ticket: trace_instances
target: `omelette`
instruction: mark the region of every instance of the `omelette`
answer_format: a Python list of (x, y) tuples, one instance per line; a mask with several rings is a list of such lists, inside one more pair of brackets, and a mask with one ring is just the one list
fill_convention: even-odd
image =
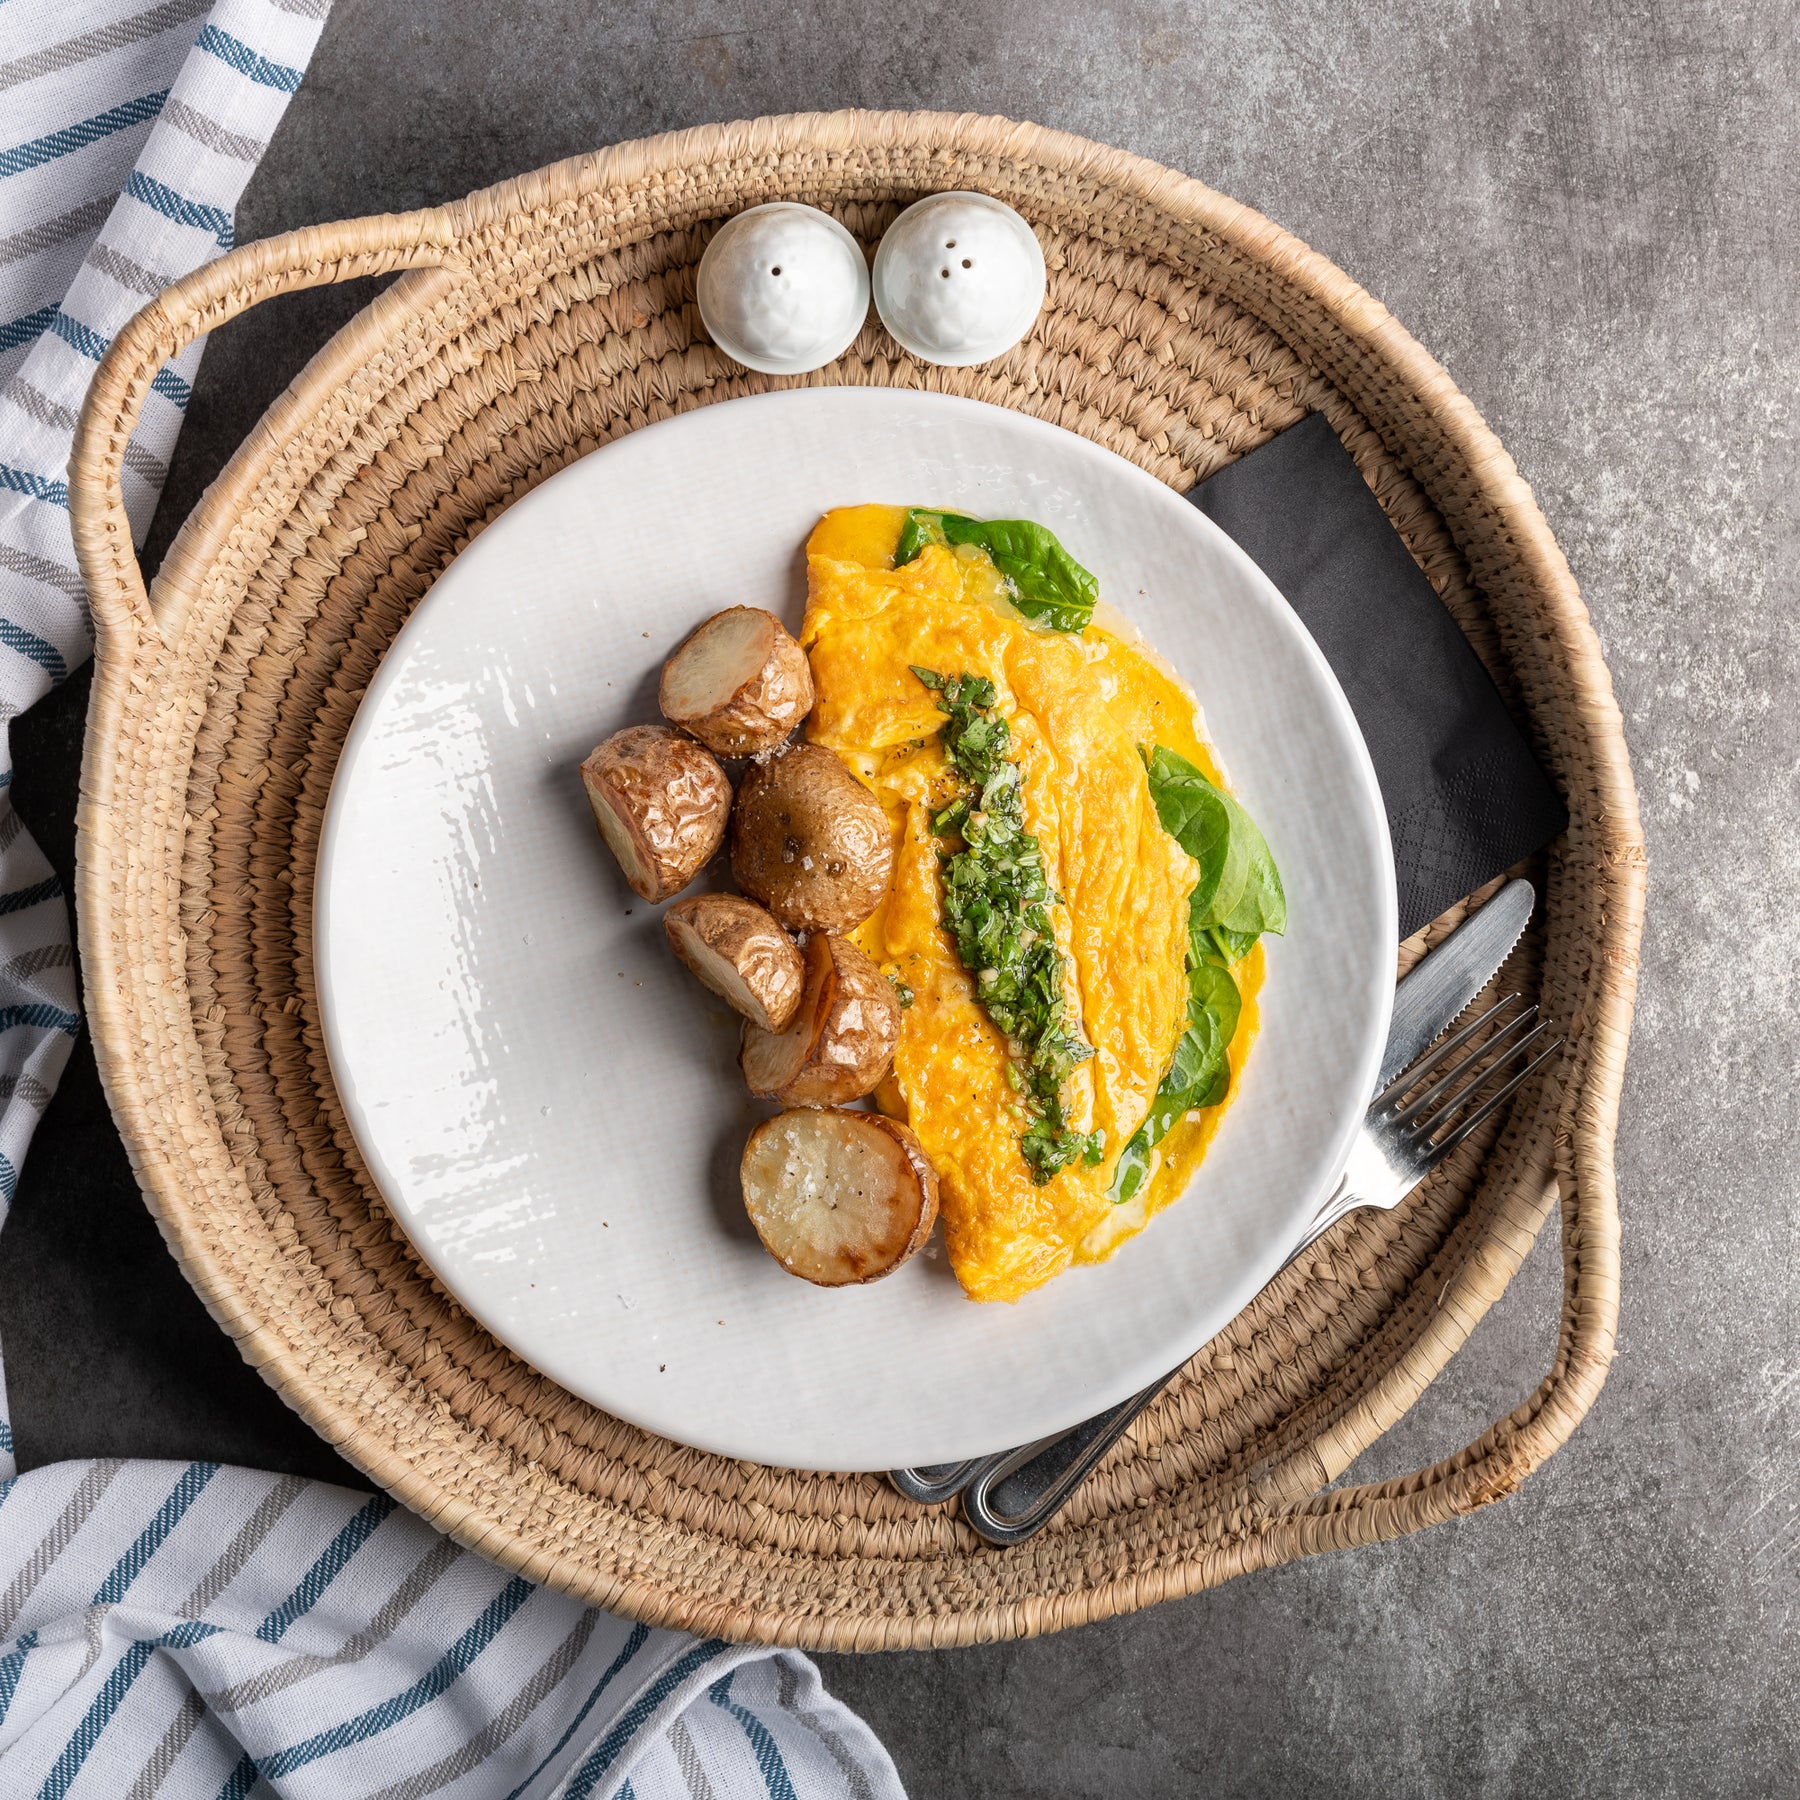
[[(1094, 581), (1039, 527), (865, 504), (827, 513), (807, 542), (808, 600), (802, 635), (817, 692), (807, 736), (836, 752), (883, 806), (894, 838), (894, 873), (885, 900), (852, 936), (895, 985), (904, 1009), (892, 1074), (875, 1096), (882, 1109), (908, 1123), (939, 1172), (948, 1259), (973, 1299), (1015, 1301), (1075, 1264), (1103, 1260), (1186, 1187), (1231, 1098), (1254, 1035), (1263, 958), (1256, 933), (1218, 925), (1281, 929), (1279, 883), (1260, 837), (1228, 795), (1203, 738), (1196, 700), (1119, 618), (1092, 622)], [(1086, 603), (1056, 568), (1032, 607), (1016, 573), (1047, 544), (1085, 586)], [(1243, 820), (1232, 859), (1191, 819)], [(1234, 884), (1231, 912), (1212, 902), (1220, 883)], [(1261, 864), (1239, 854), (1247, 831)]]

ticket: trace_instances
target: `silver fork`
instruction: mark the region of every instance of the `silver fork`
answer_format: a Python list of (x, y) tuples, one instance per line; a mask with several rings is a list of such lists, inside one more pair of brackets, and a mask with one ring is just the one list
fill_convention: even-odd
[[(1442, 1074), (1443, 1065), (1521, 996), (1510, 994), (1419, 1058), (1377, 1094), (1354, 1143), (1343, 1178), (1283, 1264), (1283, 1270), (1346, 1214), (1364, 1206), (1390, 1210), (1422, 1183), (1433, 1168), (1487, 1120), (1564, 1041), (1557, 1035), (1520, 1066), (1526, 1053), (1554, 1027), (1530, 1004)], [(1494, 1077), (1510, 1069), (1515, 1071), (1497, 1091), (1481, 1094)], [(1408, 1098), (1426, 1080), (1424, 1091)]]
[[(1520, 997), (1506, 996), (1457, 1032), (1426, 1050), (1376, 1095), (1353, 1148), (1345, 1174), (1281, 1267), (1286, 1268), (1344, 1216), (1361, 1207), (1391, 1209), (1493, 1114), (1561, 1046), (1563, 1039), (1531, 1004), (1501, 1025), (1499, 1016)], [(981, 1537), (1000, 1546), (1021, 1543), (1043, 1527), (1134, 1420), (1175, 1376), (1177, 1369), (1116, 1406), (1067, 1431), (999, 1455), (930, 1471), (896, 1471), (892, 1478), (903, 1493), (927, 1504), (941, 1503), (961, 1491), (964, 1516)], [(1488, 1027), (1494, 1029), (1459, 1056)]]

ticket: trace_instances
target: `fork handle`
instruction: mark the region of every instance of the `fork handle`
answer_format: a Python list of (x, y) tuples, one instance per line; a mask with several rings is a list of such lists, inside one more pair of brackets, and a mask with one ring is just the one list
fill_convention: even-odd
[(898, 1468), (889, 1471), (889, 1481), (902, 1496), (924, 1505), (937, 1505), (945, 1503), (963, 1491), (986, 1464), (998, 1461), (999, 1457), (991, 1455), (948, 1464)]
[(964, 1520), (986, 1541), (1004, 1547), (1028, 1540), (1049, 1521), (1144, 1409), (1173, 1380), (1178, 1368), (1114, 1407), (1093, 1416), (1068, 1431), (984, 1460), (961, 1494)]
[[(936, 1468), (892, 1471), (889, 1479), (901, 1493), (926, 1504), (941, 1504), (961, 1493), (964, 1519), (984, 1540), (1004, 1547), (1023, 1542), (1043, 1527), (1137, 1418), (1179, 1372), (1177, 1368), (1123, 1401), (1068, 1429), (1011, 1450)], [(1282, 1266), (1283, 1270), (1326, 1230), (1363, 1202), (1340, 1180)]]
[(1375, 1204), (1351, 1189), (1346, 1181), (1341, 1180), (1338, 1186), (1316, 1214), (1312, 1223), (1284, 1260), (1278, 1274), (1290, 1266), (1316, 1241), (1346, 1216), (1361, 1207)]

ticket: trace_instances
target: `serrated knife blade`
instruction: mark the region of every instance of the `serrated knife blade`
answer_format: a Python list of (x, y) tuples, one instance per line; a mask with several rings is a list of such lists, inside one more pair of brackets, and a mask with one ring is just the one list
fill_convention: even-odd
[(1419, 963), (1396, 987), (1388, 1038), (1376, 1085), (1379, 1092), (1446, 1030), (1497, 973), (1526, 928), (1535, 904), (1535, 892), (1528, 880), (1514, 879)]

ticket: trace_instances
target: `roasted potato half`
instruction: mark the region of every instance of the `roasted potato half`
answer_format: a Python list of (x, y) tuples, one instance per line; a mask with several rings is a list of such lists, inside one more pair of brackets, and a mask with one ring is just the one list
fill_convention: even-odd
[(891, 985), (869, 958), (846, 940), (823, 932), (811, 935), (805, 948), (805, 990), (788, 1026), (777, 1032), (746, 1024), (739, 1062), (752, 1093), (792, 1106), (820, 1107), (841, 1105), (869, 1094), (888, 1072), (899, 1037), (900, 1009)]
[(771, 1033), (783, 1031), (799, 1008), (805, 987), (805, 966), (800, 950), (764, 908), (733, 894), (701, 894), (678, 901), (664, 914), (663, 925), (673, 951), (700, 981), (758, 1028)]
[(741, 1159), (741, 1178), (747, 1213), (767, 1251), (791, 1273), (818, 1285), (830, 1287), (866, 1283), (895, 1271), (923, 1246), (931, 1234), (938, 1208), (938, 1178), (910, 1129), (876, 1114), (825, 1109), (784, 1112), (756, 1127)]
[(790, 930), (842, 932), (866, 920), (887, 891), (893, 864), (892, 834), (881, 806), (831, 749), (800, 743), (779, 756), (751, 768), (742, 781), (731, 820), (731, 868), (741, 888), (761, 902)]
[(660, 703), (664, 716), (721, 756), (744, 756), (772, 749), (783, 741), (810, 711), (815, 695), (805, 652), (774, 615), (760, 608), (735, 606), (714, 615), (697, 628), (665, 663), (660, 684)]
[(598, 746), (579, 768), (599, 828), (634, 891), (652, 904), (669, 898), (687, 885), (721, 847), (730, 813), (733, 790), (724, 771), (706, 748), (666, 726), (635, 726), (619, 731)]

